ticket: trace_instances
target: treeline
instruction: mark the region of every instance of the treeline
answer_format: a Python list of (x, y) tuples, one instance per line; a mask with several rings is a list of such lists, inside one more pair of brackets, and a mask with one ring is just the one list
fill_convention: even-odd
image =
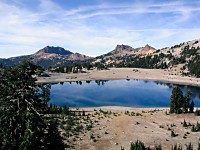
[(141, 55), (137, 56), (138, 55), (127, 56), (119, 58), (120, 59), (123, 61), (118, 64), (115, 64), (116, 67), (127, 67), (142, 68), (154, 69), (153, 68), (159, 69), (163, 69), (168, 68), (168, 66), (166, 62), (165, 63), (164, 59), (167, 58), (171, 59), (172, 55), (168, 54), (169, 55), (166, 55), (162, 53), (161, 54), (152, 56), (148, 55), (149, 56), (139, 56)]
[(199, 56), (200, 51), (200, 47), (198, 46), (197, 48), (193, 47), (190, 48), (189, 46), (185, 46), (184, 49), (181, 54), (184, 60), (186, 61), (187, 58), (190, 58), (190, 60), (189, 60), (187, 65), (184, 66), (185, 69), (187, 67), (191, 75), (193, 75), (197, 77), (200, 77), (200, 54)]
[[(175, 48), (181, 47), (184, 43), (181, 43), (181, 44), (171, 47), (171, 51), (169, 50), (166, 55), (163, 53), (144, 56), (142, 55), (132, 55), (118, 56), (114, 57), (107, 55), (106, 54), (107, 58), (102, 57), (104, 56), (98, 57), (98, 59), (101, 59), (100, 63), (105, 64), (105, 62), (111, 60), (109, 61), (113, 62), (106, 65), (108, 67), (130, 67), (139, 68), (158, 69), (164, 69), (180, 64), (184, 64), (186, 65), (182, 68), (183, 72), (183, 75), (189, 75), (189, 74), (193, 75), (197, 77), (200, 77), (200, 57), (199, 53), (200, 51), (200, 47), (194, 48), (196, 47), (189, 47), (189, 45), (185, 46), (179, 57), (177, 56), (172, 55), (174, 51), (174, 47)], [(189, 73), (185, 73), (184, 71), (187, 67), (189, 71)], [(198, 43), (198, 41), (197, 40), (194, 44)]]
[(192, 75), (193, 75), (199, 78), (200, 76), (200, 55), (196, 55), (196, 57), (195, 55), (193, 59), (189, 61), (188, 65), (188, 69)]
[(111, 57), (104, 60), (103, 61), (103, 57), (101, 61), (103, 64), (105, 61), (110, 59), (111, 61), (115, 59), (120, 62), (118, 63), (116, 63), (114, 62), (107, 65), (109, 67), (129, 67), (140, 68), (157, 69), (165, 69), (174, 65), (181, 64), (186, 62), (184, 58), (182, 56), (180, 57), (174, 57), (170, 51), (169, 50), (167, 54), (162, 53), (158, 54), (144, 56), (140, 55), (132, 55), (122, 56), (118, 56), (114, 58)]
[(88, 62), (84, 62), (82, 63), (76, 63), (68, 65), (64, 65), (59, 67), (54, 68), (50, 67), (47, 69), (50, 70), (54, 72), (67, 73), (77, 73), (81, 72), (84, 73), (83, 69), (84, 70), (91, 70), (95, 68), (97, 68), (97, 70), (101, 70), (108, 69), (107, 66), (102, 63), (93, 63), (95, 64)]
[(62, 114), (68, 116), (85, 116), (85, 111), (71, 111), (68, 106), (59, 106), (52, 104), (51, 104), (47, 107), (47, 111), (46, 109), (45, 114)]

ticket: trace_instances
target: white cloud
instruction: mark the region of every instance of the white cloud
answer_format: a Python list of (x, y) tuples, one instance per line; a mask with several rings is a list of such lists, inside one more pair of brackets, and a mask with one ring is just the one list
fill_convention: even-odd
[[(127, 44), (136, 47), (143, 46), (147, 43), (152, 44), (159, 47), (168, 44), (172, 41), (189, 40), (200, 37), (198, 28), (190, 28), (194, 23), (190, 20), (195, 14), (199, 14), (200, 10), (197, 6), (186, 5), (179, 1), (164, 3), (140, 3), (142, 2), (134, 3), (114, 4), (104, 3), (97, 5), (65, 9), (53, 1), (49, 0), (40, 0), (37, 10), (31, 10), (21, 6), (23, 4), (9, 3), (2, 1), (0, 3), (0, 13), (1, 17), (0, 24), (0, 57), (6, 57), (24, 54), (30, 54), (47, 45), (61, 46), (72, 51), (94, 56), (105, 53), (113, 49), (118, 44)], [(184, 23), (185, 27), (180, 27), (180, 23)], [(186, 29), (183, 31), (179, 29), (181, 29)]]

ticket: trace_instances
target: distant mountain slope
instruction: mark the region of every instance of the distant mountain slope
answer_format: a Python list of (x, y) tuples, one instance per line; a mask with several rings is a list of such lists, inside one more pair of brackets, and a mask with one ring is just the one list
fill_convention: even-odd
[(1, 58), (0, 60), (0, 64), (3, 64), (5, 66), (11, 66), (15, 65), (21, 61), (25, 59), (27, 59), (31, 57), (31, 55), (26, 55), (24, 56), (12, 57), (7, 59)]
[(130, 47), (132, 46), (125, 45), (121, 44), (123, 45), (117, 45), (115, 49), (108, 53), (104, 55), (101, 56), (112, 56), (116, 57), (117, 56), (122, 56), (129, 55), (138, 54), (136, 55), (142, 54), (144, 55), (153, 53), (157, 50), (156, 49), (148, 45), (148, 43), (145, 47), (135, 48)]
[(152, 54), (156, 52), (156, 49), (152, 47), (147, 44), (147, 45), (144, 46), (146, 47), (132, 48), (131, 46), (125, 45), (121, 44), (123, 45), (117, 45), (114, 50), (113, 50), (110, 52), (100, 56), (96, 57), (95, 61), (93, 62), (105, 62), (105, 64), (110, 64), (114, 65), (118, 64), (122, 62), (121, 60), (126, 57), (136, 55), (145, 55), (143, 56), (147, 55)]
[(86, 60), (92, 58), (90, 57), (82, 54), (76, 53), (72, 53), (72, 52), (61, 47), (58, 47), (48, 46), (44, 48), (35, 53), (35, 54), (23, 56), (14, 57), (6, 59), (0, 59), (0, 63), (1, 63), (6, 66), (12, 66), (16, 64), (25, 59), (32, 58), (32, 61), (36, 64), (46, 68), (50, 66), (53, 67), (69, 64), (80, 61)]
[(73, 54), (73, 53), (69, 51), (64, 49), (65, 48), (59, 47), (52, 47), (48, 46), (44, 48), (35, 53), (35, 55), (42, 55), (46, 53), (47, 54), (53, 54), (64, 55), (68, 55)]
[(32, 58), (34, 63), (46, 68), (50, 66), (53, 67), (62, 66), (67, 64), (71, 64), (75, 62), (86, 61), (92, 66), (94, 63), (94, 66), (100, 66), (100, 68), (115, 67), (125, 67), (146, 68), (167, 69), (170, 71), (177, 66), (181, 75), (194, 75), (200, 78), (200, 39), (196, 39), (191, 41), (185, 42), (169, 47), (164, 48), (157, 50), (148, 44), (143, 47), (136, 48), (126, 45), (117, 45), (114, 50), (110, 51), (110, 52), (95, 58), (92, 58), (82, 54), (77, 53), (73, 53), (60, 47), (52, 47), (48, 46), (40, 50), (34, 54), (25, 56), (14, 57), (6, 59), (0, 59), (0, 63), (7, 66), (11, 66), (15, 64), (24, 59)]
[(188, 72), (189, 73), (198, 77), (200, 77), (200, 39), (196, 39), (191, 41), (185, 42), (169, 47), (163, 48), (159, 50), (157, 50), (147, 44), (145, 47), (135, 48), (130, 47), (132, 46), (124, 45), (117, 45), (115, 49), (108, 53), (100, 56), (96, 57), (93, 61), (94, 64), (98, 63), (107, 67), (128, 67), (147, 68), (168, 69), (170, 69), (177, 66), (178, 64), (180, 75), (188, 75)]

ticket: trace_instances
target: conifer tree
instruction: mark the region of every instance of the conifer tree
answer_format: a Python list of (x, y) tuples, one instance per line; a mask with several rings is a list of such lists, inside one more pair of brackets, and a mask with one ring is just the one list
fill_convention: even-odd
[(43, 115), (42, 115), (44, 107), (43, 107), (46, 102), (42, 101), (45, 99), (38, 88), (33, 77), (36, 73), (37, 67), (28, 60), (27, 60), (12, 68), (8, 68), (4, 69), (3, 73), (0, 79), (0, 126), (1, 124), (0, 133), (0, 149), (5, 150), (26, 150), (30, 149), (33, 150), (37, 150), (44, 149), (46, 144), (45, 137), (47, 133), (47, 126), (46, 121)]
[(172, 94), (170, 98), (170, 113), (181, 113), (181, 109), (183, 102), (183, 94), (180, 88), (178, 87), (174, 87), (172, 91)]
[(187, 93), (185, 97), (184, 96), (183, 108), (185, 113), (188, 113), (189, 105), (190, 107), (190, 102), (192, 97), (192, 93), (189, 91), (187, 91)]
[(58, 125), (58, 123), (56, 119), (55, 121), (52, 117), (48, 123), (48, 127), (47, 130), (48, 132), (46, 136), (46, 140), (44, 141), (48, 141), (46, 143), (45, 149), (48, 150), (62, 150), (64, 149), (64, 145), (61, 136), (60, 138), (60, 134), (57, 127)]
[(190, 111), (190, 113), (193, 113), (194, 111), (194, 101), (192, 101), (189, 107)]
[(176, 113), (178, 114), (183, 112), (188, 113), (188, 108), (190, 112), (193, 112), (194, 108), (194, 104), (193, 100), (192, 102), (190, 102), (192, 97), (192, 93), (189, 91), (187, 91), (187, 93), (185, 97), (183, 97), (183, 94), (180, 88), (178, 87), (174, 87), (172, 91), (172, 94), (170, 98), (170, 113)]

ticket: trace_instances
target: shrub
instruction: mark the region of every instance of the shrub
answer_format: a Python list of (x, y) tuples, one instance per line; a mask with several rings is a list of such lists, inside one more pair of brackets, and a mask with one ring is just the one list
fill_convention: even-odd
[(195, 112), (195, 116), (200, 116), (200, 110), (196, 110)]
[(186, 149), (189, 150), (193, 150), (193, 146), (190, 142), (188, 145), (186, 143)]
[(185, 120), (184, 118), (183, 127), (187, 127), (188, 126)]
[(178, 136), (172, 129), (171, 132), (171, 137), (175, 137)]
[(182, 146), (180, 145), (174, 144), (176, 145), (172, 146), (172, 150), (182, 150)]
[(131, 145), (130, 150), (146, 150), (147, 149), (144, 144), (144, 143), (138, 140), (134, 143), (131, 143)]

